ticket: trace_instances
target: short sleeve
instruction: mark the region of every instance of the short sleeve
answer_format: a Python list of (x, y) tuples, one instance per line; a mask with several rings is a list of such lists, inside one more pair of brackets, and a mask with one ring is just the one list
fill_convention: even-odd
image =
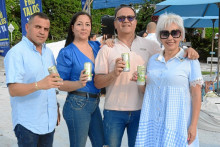
[(96, 48), (100, 48), (100, 44), (101, 45), (99, 41), (88, 41), (91, 42), (94, 46)]
[(64, 49), (61, 49), (58, 55), (57, 60), (57, 69), (61, 78), (64, 80), (70, 80), (71, 71), (72, 67), (72, 56), (71, 56), (72, 54), (63, 48)]
[(108, 48), (105, 44), (100, 50), (98, 53), (98, 54), (95, 60), (95, 74), (108, 74), (108, 64), (109, 66), (108, 60), (108, 56), (109, 46)]
[(198, 60), (190, 60), (190, 64), (191, 68), (189, 78), (190, 86), (196, 87), (194, 86), (198, 85), (202, 85), (203, 84), (203, 80), (201, 72), (200, 64)]
[(9, 51), (6, 56), (4, 60), (5, 68), (7, 77), (6, 75), (6, 84), (13, 83), (23, 83), (24, 74), (25, 74), (22, 57), (20, 54), (16, 54), (15, 52), (11, 51), (11, 52)]

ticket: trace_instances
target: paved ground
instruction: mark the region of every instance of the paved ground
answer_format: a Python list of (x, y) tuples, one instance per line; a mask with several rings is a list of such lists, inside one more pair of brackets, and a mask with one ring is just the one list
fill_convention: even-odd
[[(6, 86), (5, 84), (5, 80), (3, 64), (3, 59), (0, 55), (0, 117), (1, 115), (0, 124), (0, 147), (17, 147), (17, 144), (15, 136), (12, 128), (11, 117), (11, 110), (8, 91)], [(200, 146), (201, 147), (220, 147), (220, 133), (207, 131), (203, 130), (199, 130)], [(62, 117), (61, 124), (56, 129), (54, 141), (54, 147), (68, 147), (69, 145), (67, 128), (65, 122)], [(62, 112), (62, 108), (65, 101), (66, 93), (61, 91), (57, 98), (59, 102), (61, 105), (61, 110)], [(126, 132), (123, 138), (122, 147), (127, 147), (127, 141)], [(201, 67), (203, 71), (209, 71), (209, 64), (207, 67), (206, 62), (205, 64), (201, 64)], [(100, 106), (101, 110), (103, 110), (104, 98), (101, 98)], [(91, 145), (89, 139), (88, 139), (86, 147), (91, 147)], [(216, 70), (216, 65), (214, 67)]]

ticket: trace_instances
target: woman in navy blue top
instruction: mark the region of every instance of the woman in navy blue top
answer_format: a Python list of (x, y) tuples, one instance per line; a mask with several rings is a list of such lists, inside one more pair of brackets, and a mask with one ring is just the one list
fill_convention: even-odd
[[(91, 16), (85, 12), (77, 12), (72, 18), (69, 28), (68, 35), (66, 41), (65, 47), (61, 49), (57, 58), (57, 68), (60, 75), (64, 79), (63, 85), (59, 89), (63, 91), (67, 91), (68, 95), (65, 102), (63, 110), (63, 115), (65, 120), (68, 127), (70, 144), (71, 147), (85, 147), (87, 138), (89, 135), (93, 147), (102, 147), (104, 143), (104, 137), (103, 132), (102, 119), (99, 107), (99, 103), (100, 99), (99, 96), (100, 90), (94, 86), (94, 62), (98, 52), (100, 48), (100, 43), (95, 41), (88, 41), (88, 38), (91, 32), (91, 27), (92, 23)], [(92, 81), (87, 81), (88, 75), (84, 74), (84, 63), (89, 61), (92, 65), (92, 75), (93, 73)]]

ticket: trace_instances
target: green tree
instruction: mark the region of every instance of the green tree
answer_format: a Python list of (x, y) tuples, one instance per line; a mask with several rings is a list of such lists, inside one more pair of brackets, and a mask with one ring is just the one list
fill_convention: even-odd
[(11, 33), (9, 33), (9, 37), (10, 39), (11, 45), (14, 45), (20, 41), (22, 37), (22, 34), (20, 30), (20, 27), (16, 22), (12, 21), (8, 24), (10, 25), (11, 23), (14, 27), (15, 28), (12, 35), (12, 40), (13, 40), (11, 43), (11, 35), (10, 37)]
[[(210, 38), (211, 39), (212, 38), (213, 28), (206, 28), (205, 31), (206, 32), (205, 36), (206, 38)], [(218, 33), (218, 28), (214, 28), (214, 34), (217, 33)]]
[(150, 0), (151, 4), (155, 4), (159, 3), (163, 1), (166, 1), (164, 0)]
[(142, 30), (146, 29), (146, 27), (149, 22), (151, 22), (151, 18), (153, 15), (155, 9), (154, 8), (150, 3), (151, 2), (145, 1), (147, 2), (143, 4), (138, 6), (139, 10), (137, 14), (137, 23), (138, 21), (136, 31), (138, 32)]
[[(6, 9), (7, 15), (8, 25), (12, 24), (14, 27), (15, 28), (13, 32), (13, 42), (11, 42), (11, 37), (8, 38), (10, 38), (10, 42), (12, 46), (13, 45), (20, 41), (22, 36), (21, 31), (21, 27), (20, 23), (21, 25), (20, 8), (20, 1), (18, 0), (8, 0), (4, 1), (6, 2)], [(10, 33), (9, 36), (11, 35)]]
[(64, 39), (66, 38), (69, 25), (71, 19), (73, 14), (77, 12), (81, 11), (81, 1), (71, 0), (44, 0), (46, 1), (42, 1), (43, 8), (43, 12), (47, 14), (50, 19), (51, 23), (50, 34), (49, 39), (55, 40), (59, 40)]
[(19, 24), (21, 23), (20, 10), (20, 1), (18, 0), (8, 0), (4, 1), (6, 2), (6, 7), (7, 17), (9, 22), (13, 21), (18, 23)]

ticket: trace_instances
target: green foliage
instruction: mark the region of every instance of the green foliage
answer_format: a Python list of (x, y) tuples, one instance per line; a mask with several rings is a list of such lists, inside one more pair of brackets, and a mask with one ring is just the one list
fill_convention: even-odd
[[(206, 62), (207, 58), (208, 57), (210, 56), (209, 52), (211, 51), (211, 38), (202, 38), (200, 34), (195, 35), (192, 33), (196, 30), (194, 29), (187, 29), (186, 38), (186, 40), (191, 42), (192, 48), (193, 48), (198, 52), (200, 56), (199, 60), (205, 62)], [(216, 56), (216, 55), (217, 54), (213, 55)]]
[[(208, 38), (212, 38), (213, 28), (206, 28), (205, 30), (206, 32), (205, 37)], [(214, 28), (214, 34), (217, 33), (218, 33), (218, 28)]]
[[(202, 75), (210, 75), (210, 71), (202, 71)], [(214, 73), (216, 72), (212, 72), (212, 75), (216, 74)]]
[(20, 30), (19, 26), (16, 22), (12, 21), (13, 22), (9, 22), (8, 25), (12, 24), (14, 27), (15, 28), (12, 35), (12, 43), (11, 40), (11, 33), (9, 33), (9, 37), (10, 39), (11, 45), (14, 45), (20, 41), (22, 37), (22, 34)]
[[(202, 38), (198, 36), (194, 36), (191, 41), (192, 45), (193, 48), (196, 49), (200, 56), (200, 61), (202, 61), (206, 62), (207, 58), (208, 57), (210, 56), (209, 52), (211, 51), (211, 41), (210, 39)], [(216, 56), (216, 55), (217, 54), (213, 55)]]
[(6, 9), (8, 21), (9, 22), (13, 21), (18, 23), (19, 24), (21, 23), (20, 10), (20, 1), (18, 0), (8, 0), (4, 1), (6, 2)]
[(146, 30), (146, 27), (148, 23), (152, 21), (151, 17), (153, 16), (155, 10), (154, 6), (156, 6), (154, 5), (163, 1), (166, 1), (164, 0), (145, 0), (145, 3), (141, 5), (136, 5), (136, 9), (140, 9), (139, 10), (137, 14), (137, 23), (138, 21), (137, 25), (136, 32), (139, 32), (143, 30)]
[(164, 0), (150, 0), (151, 4), (155, 4), (159, 3), (163, 1), (166, 1)]
[(142, 30), (145, 30), (148, 23), (151, 22), (151, 18), (153, 14), (155, 9), (150, 4), (150, 2), (146, 1), (146, 3), (139, 6), (139, 8), (140, 8), (138, 13), (137, 16), (137, 23), (138, 21), (136, 31), (139, 32)]
[(13, 45), (20, 41), (22, 37), (21, 28), (20, 9), (20, 1), (18, 0), (6, 0), (6, 9), (7, 15), (8, 25), (12, 24), (14, 27), (15, 28), (13, 32), (12, 38), (13, 42), (11, 42), (11, 34), (9, 31), (9, 36), (11, 45)]
[[(203, 62), (207, 62), (205, 61), (208, 59), (206, 58), (211, 56), (210, 53), (212, 50), (212, 28), (207, 28), (205, 29), (206, 33), (205, 38), (202, 38), (201, 35), (202, 31), (200, 30), (197, 31), (201, 34), (194, 35), (193, 33), (194, 33), (196, 29), (187, 29), (186, 38), (186, 40), (191, 42), (192, 47), (198, 52), (200, 56), (199, 60)], [(214, 40), (214, 50), (213, 50), (215, 53), (214, 57), (217, 57), (217, 50), (215, 49), (218, 45), (217, 40)], [(217, 33), (218, 32), (218, 28), (215, 28), (215, 33)]]
[(73, 14), (77, 12), (81, 11), (81, 1), (71, 0), (49, 0), (51, 1), (46, 0), (44, 1), (42, 1), (43, 8), (43, 12), (47, 14), (50, 19), (51, 23), (51, 25), (49, 39), (58, 40), (64, 39), (66, 38), (69, 25), (71, 19)]

